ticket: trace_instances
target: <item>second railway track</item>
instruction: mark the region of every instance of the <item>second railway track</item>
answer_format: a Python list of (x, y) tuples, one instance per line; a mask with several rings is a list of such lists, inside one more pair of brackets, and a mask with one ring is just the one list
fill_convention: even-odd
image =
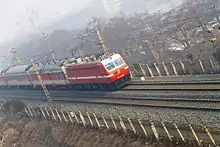
[[(148, 97), (119, 97), (121, 96), (115, 97), (109, 97), (107, 96), (103, 98), (104, 97), (86, 97), (88, 98), (78, 96), (72, 97), (58, 96), (60, 97), (53, 97), (53, 101), (56, 103), (78, 103), (102, 105), (126, 106), (143, 107), (154, 107), (163, 108), (184, 109), (191, 109), (208, 110), (212, 110), (212, 111), (216, 110), (220, 110), (220, 100), (206, 99), (192, 99), (174, 98), (168, 97), (164, 98)], [(36, 103), (46, 103), (46, 99), (42, 96), (41, 97), (32, 95), (28, 96), (8, 96), (4, 95), (6, 96), (1, 96), (0, 99), (11, 99), (22, 100), (31, 102)]]

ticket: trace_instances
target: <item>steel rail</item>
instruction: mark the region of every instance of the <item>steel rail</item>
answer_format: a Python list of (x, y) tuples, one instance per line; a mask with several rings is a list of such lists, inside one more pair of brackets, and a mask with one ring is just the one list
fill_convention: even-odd
[[(147, 77), (144, 79), (148, 82), (197, 82), (214, 81), (220, 81), (220, 74), (206, 74), (202, 75), (187, 75), (171, 76), (165, 76), (157, 77), (159, 76), (153, 77)], [(132, 81), (139, 82), (144, 82), (140, 80), (140, 76), (138, 79), (138, 77), (134, 77)]]
[(197, 91), (201, 90), (205, 91), (209, 90), (208, 91), (212, 90), (213, 91), (220, 91), (220, 83), (218, 82), (216, 83), (208, 83), (204, 84), (196, 83), (131, 83), (119, 90), (128, 90), (132, 91), (145, 90), (168, 90), (181, 91), (185, 90), (189, 91), (193, 90)]
[(202, 85), (216, 84), (216, 85), (220, 84), (220, 81), (132, 81), (127, 85), (193, 85), (204, 84)]
[(190, 80), (192, 81), (132, 81), (129, 83), (123, 88), (121, 90), (127, 91), (131, 90), (129, 91), (152, 90), (174, 90), (176, 91), (191, 90), (189, 91), (193, 90), (197, 91), (202, 90), (206, 91), (208, 90), (217, 91), (219, 90), (220, 92), (220, 80), (214, 81), (194, 81)]

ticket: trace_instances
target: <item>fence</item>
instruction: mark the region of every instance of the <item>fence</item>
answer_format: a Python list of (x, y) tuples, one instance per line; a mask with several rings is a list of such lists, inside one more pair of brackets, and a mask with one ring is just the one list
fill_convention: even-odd
[[(190, 140), (195, 140), (199, 146), (205, 143), (209, 143), (216, 146), (216, 140), (219, 143), (220, 134), (215, 132), (211, 133), (210, 130), (205, 123), (203, 119), (198, 117), (198, 120), (201, 121), (202, 127), (195, 126), (191, 124), (188, 118), (183, 115), (183, 117), (185, 124), (178, 123), (170, 114), (169, 116), (172, 122), (166, 122), (163, 118), (159, 112), (154, 112), (154, 115), (153, 115), (146, 111), (141, 112), (132, 107), (128, 110), (115, 107), (107, 108), (98, 108), (93, 106), (83, 105), (70, 105), (66, 106), (62, 105), (57, 105), (52, 108), (45, 105), (41, 105), (37, 106), (26, 105), (24, 109), (24, 114), (29, 117), (46, 119), (56, 121), (62, 123), (69, 123), (82, 125), (85, 127), (93, 127), (103, 129), (112, 129), (116, 131), (122, 131), (125, 133), (131, 132), (136, 135), (141, 135), (147, 138), (153, 135), (157, 141), (164, 137), (168, 138), (170, 141), (174, 141), (174, 137), (182, 141), (183, 143)], [(2, 111), (5, 111), (4, 104), (0, 103), (0, 107)], [(214, 138), (218, 138), (217, 140)], [(154, 117), (157, 116), (157, 118)]]
[(209, 60), (196, 60), (192, 62), (190, 60), (186, 61), (178, 61), (174, 62), (174, 61), (158, 63), (140, 64), (133, 64), (130, 66), (132, 73), (133, 77), (147, 77), (166, 76), (173, 76), (184, 75), (201, 74), (205, 74), (218, 73), (219, 71), (217, 64), (211, 59)]

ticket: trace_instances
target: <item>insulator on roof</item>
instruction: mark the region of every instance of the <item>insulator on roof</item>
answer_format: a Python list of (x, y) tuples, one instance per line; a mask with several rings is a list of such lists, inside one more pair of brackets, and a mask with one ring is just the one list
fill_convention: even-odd
[(96, 61), (96, 59), (97, 61), (96, 56), (93, 55), (90, 60), (92, 61)]
[(213, 28), (208, 28), (207, 32), (208, 31), (210, 33), (214, 32), (213, 31)]
[(90, 62), (88, 57), (86, 57), (84, 58), (85, 62)]
[(82, 59), (80, 58), (75, 59), (77, 60), (77, 63), (81, 63), (82, 61)]
[(210, 39), (211, 43), (215, 43), (217, 39), (215, 37)]

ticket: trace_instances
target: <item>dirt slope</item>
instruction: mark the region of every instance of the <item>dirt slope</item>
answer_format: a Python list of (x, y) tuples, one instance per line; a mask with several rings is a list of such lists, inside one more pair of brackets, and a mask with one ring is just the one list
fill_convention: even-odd
[[(125, 135), (124, 133), (96, 129), (86, 128), (80, 125), (68, 124), (62, 124), (48, 121), (44, 120), (35, 120), (37, 119), (32, 120), (29, 118), (22, 118), (18, 116), (14, 116), (12, 117), (4, 118), (0, 123), (0, 147), (155, 147), (156, 143), (151, 142), (153, 141), (146, 142), (146, 138), (136, 137), (130, 134)], [(186, 147), (186, 145), (178, 145), (177, 143), (169, 144), (164, 141), (158, 144), (162, 147), (168, 147), (179, 146)]]

